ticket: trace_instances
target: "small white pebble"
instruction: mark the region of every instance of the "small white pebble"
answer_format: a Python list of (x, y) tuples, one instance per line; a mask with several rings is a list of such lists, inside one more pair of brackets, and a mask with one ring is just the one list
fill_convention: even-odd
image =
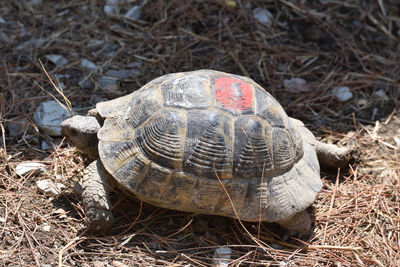
[(116, 8), (117, 8), (119, 0), (107, 0), (106, 3), (103, 8), (103, 11), (108, 14), (113, 13), (114, 13)]
[(39, 173), (43, 172), (47, 170), (47, 166), (45, 164), (37, 162), (30, 162), (24, 161), (26, 162), (22, 162), (17, 165), (15, 170), (17, 174), (17, 175), (22, 176), (32, 172)]
[(365, 99), (363, 98), (359, 98), (361, 99), (357, 100), (357, 105), (362, 108), (366, 106), (368, 103), (369, 102)]
[(42, 0), (32, 0), (28, 2), (32, 5), (38, 5), (42, 4)]
[(290, 91), (290, 92), (297, 93), (310, 91), (310, 89), (307, 85), (307, 81), (301, 78), (295, 78), (297, 77), (289, 79), (284, 79), (283, 83), (284, 87)]
[(105, 267), (106, 265), (104, 262), (100, 261), (94, 261), (93, 263), (92, 261), (92, 266), (95, 267)]
[(384, 90), (381, 89), (377, 91), (373, 94), (385, 100), (389, 100), (389, 98)]
[(141, 11), (140, 6), (136, 6), (138, 5), (134, 6), (127, 11), (125, 15), (126, 18), (131, 20), (134, 21), (138, 20), (139, 19), (141, 15)]
[(400, 149), (400, 138), (399, 138), (396, 136), (393, 137), (393, 138), (395, 142), (398, 149)]
[(100, 77), (97, 81), (100, 87), (110, 92), (115, 92), (118, 88), (118, 80), (112, 77), (104, 76), (105, 77)]
[(42, 150), (51, 150), (53, 148), (52, 145), (48, 144), (49, 143), (45, 140), (42, 140), (41, 147)]
[(68, 60), (64, 57), (61, 55), (51, 54), (47, 54), (49, 55), (45, 55), (45, 59), (46, 58), (50, 61), (57, 66), (62, 66), (67, 64), (68, 62)]
[(115, 260), (111, 262), (111, 266), (118, 267), (127, 267), (129, 266), (121, 262), (117, 261), (116, 262)]
[(273, 18), (273, 14), (267, 10), (263, 8), (258, 7), (254, 9), (253, 12), (254, 17), (262, 24), (268, 26), (270, 26), (272, 23)]
[(81, 59), (80, 64), (81, 67), (94, 71), (97, 70), (97, 65), (91, 61), (87, 59)]
[(230, 261), (229, 261), (231, 257), (232, 251), (229, 247), (220, 247), (215, 250), (213, 257), (213, 263), (215, 266), (222, 267), (228, 266)]
[(36, 182), (36, 184), (40, 192), (44, 193), (44, 194), (52, 196), (59, 195), (61, 192), (65, 187), (66, 186), (60, 183), (55, 183), (49, 179), (44, 179), (46, 180), (40, 180)]
[(6, 22), (1, 16), (0, 19), (0, 23), (5, 24)]
[(353, 97), (353, 95), (349, 88), (350, 87), (343, 86), (333, 87), (333, 92), (337, 99), (341, 102), (345, 102), (349, 100)]
[(67, 213), (64, 209), (60, 208), (58, 209), (53, 212), (54, 214), (58, 214), (59, 218), (62, 219), (67, 218), (66, 212)]
[(51, 226), (49, 224), (45, 223), (42, 224), (42, 229), (47, 232), (49, 232), (51, 228)]

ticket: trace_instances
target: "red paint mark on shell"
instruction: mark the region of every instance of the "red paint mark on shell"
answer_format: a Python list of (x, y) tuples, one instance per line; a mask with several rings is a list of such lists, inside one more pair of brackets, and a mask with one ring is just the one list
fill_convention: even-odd
[(216, 98), (217, 102), (221, 104), (225, 108), (235, 112), (247, 111), (251, 107), (252, 103), (253, 91), (251, 85), (241, 80), (235, 78), (227, 77), (220, 77), (216, 79), (214, 84), (215, 88)]

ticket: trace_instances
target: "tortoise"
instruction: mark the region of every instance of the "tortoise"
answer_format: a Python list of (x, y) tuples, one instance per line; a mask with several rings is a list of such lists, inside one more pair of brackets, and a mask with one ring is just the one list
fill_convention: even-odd
[(336, 167), (346, 165), (350, 157), (350, 149), (318, 141), (302, 122), (287, 115), (282, 107), (270, 94), (254, 81), (246, 77), (212, 70), (199, 70), (169, 74), (156, 78), (131, 94), (97, 104), (95, 109), (89, 111), (87, 116), (77, 115), (62, 122), (62, 133), (71, 144), (95, 160), (85, 169), (82, 187), (82, 197), (89, 229), (93, 231), (106, 231), (114, 221), (109, 198), (111, 184), (115, 184), (144, 202), (160, 207), (187, 212), (224, 216), (252, 222), (263, 221), (279, 223), (284, 228), (300, 233), (307, 233), (311, 228), (310, 216), (306, 210), (313, 202), (322, 185), (319, 164)]

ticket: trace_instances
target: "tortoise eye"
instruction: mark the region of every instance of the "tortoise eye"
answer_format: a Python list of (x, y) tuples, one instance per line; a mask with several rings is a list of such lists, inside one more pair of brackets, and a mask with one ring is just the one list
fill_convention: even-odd
[(70, 129), (70, 134), (71, 136), (75, 136), (79, 134), (79, 132), (75, 129)]

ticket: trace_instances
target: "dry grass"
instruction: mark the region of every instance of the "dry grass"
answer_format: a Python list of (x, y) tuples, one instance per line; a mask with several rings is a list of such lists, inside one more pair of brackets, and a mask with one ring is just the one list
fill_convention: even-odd
[[(268, 9), (274, 17), (271, 27), (262, 26), (254, 18), (251, 11), (256, 5), (255, 1), (144, 1), (140, 20), (132, 22), (120, 15), (106, 16), (103, 11), (104, 1), (47, 1), (37, 6), (24, 1), (0, 1), (0, 15), (7, 23), (0, 23), (0, 52), (1, 56), (0, 99), (0, 266), (46, 266), (45, 264), (71, 266), (119, 266), (123, 263), (132, 266), (164, 265), (169, 266), (194, 265), (209, 266), (215, 249), (227, 244), (232, 250), (231, 265), (310, 266), (400, 266), (400, 186), (399, 149), (392, 136), (400, 137), (399, 88), (400, 67), (399, 8), (390, 1), (287, 1), (283, 0), (265, 1), (257, 5)], [(53, 139), (38, 131), (32, 120), (33, 111), (40, 102), (52, 98), (35, 83), (57, 96), (39, 61), (43, 62), (47, 71), (64, 85), (63, 92), (78, 113), (83, 113), (102, 98), (110, 99), (136, 89), (155, 77), (171, 72), (210, 68), (249, 76), (262, 85), (278, 99), (291, 116), (301, 119), (318, 135), (325, 140), (358, 148), (359, 157), (346, 171), (323, 173), (324, 187), (318, 196), (314, 207), (315, 229), (312, 236), (298, 240), (294, 238), (285, 239), (285, 232), (275, 225), (244, 223), (242, 227), (236, 220), (164, 210), (115, 194), (117, 222), (111, 232), (103, 236), (92, 236), (85, 233), (81, 202), (73, 189), (73, 181), (79, 180), (87, 160), (70, 149), (55, 146), (53, 150), (41, 150), (40, 141)], [(84, 79), (94, 82), (109, 69), (125, 69), (134, 61), (137, 75), (119, 81), (119, 91), (106, 91), (97, 86), (83, 89), (79, 84)], [(14, 166), (25, 160), (41, 161), (50, 167), (47, 172), (17, 177)], [(68, 186), (59, 197), (49, 197), (38, 192), (35, 182), (47, 178)], [(311, 90), (300, 94), (290, 92), (282, 86), (283, 80), (292, 77), (306, 78)], [(331, 91), (334, 86), (349, 86), (354, 97), (346, 103), (338, 102)], [(28, 122), (23, 135), (11, 137), (7, 129), (10, 122)], [(68, 59), (68, 64), (58, 67), (45, 59), (47, 54), (59, 54)], [(91, 72), (80, 67), (82, 57), (94, 62), (100, 67), (98, 72)], [(120, 1), (121, 15), (136, 1)], [(380, 89), (386, 93), (387, 100), (374, 95)]]

